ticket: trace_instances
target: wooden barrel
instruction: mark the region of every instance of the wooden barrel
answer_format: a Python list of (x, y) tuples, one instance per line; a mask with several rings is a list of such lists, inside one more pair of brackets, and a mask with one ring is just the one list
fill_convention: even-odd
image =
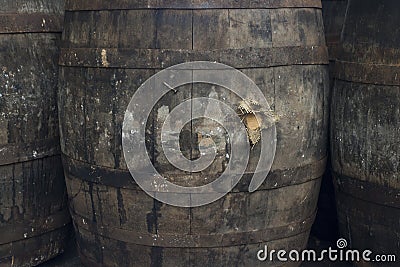
[[(336, 64), (336, 79), (333, 93), (332, 114), (332, 157), (337, 189), (337, 201), (341, 236), (346, 237), (352, 248), (372, 250), (376, 254), (397, 254), (397, 261), (400, 256), (400, 191), (399, 168), (400, 156), (399, 145), (400, 123), (400, 83), (398, 78), (400, 58), (400, 21), (399, 17), (400, 5), (399, 1), (373, 1), (349, 0), (348, 13), (344, 28), (340, 57)], [(390, 266), (399, 266), (395, 262)]]
[[(244, 2), (219, 0), (205, 3), (200, 1), (113, 1), (67, 1), (66, 7), (64, 37), (60, 60), (61, 69), (60, 76), (61, 91), (59, 100), (63, 159), (66, 170), (66, 178), (81, 259), (88, 266), (279, 266), (287, 263), (258, 261), (257, 254), (260, 249), (305, 249), (315, 213), (320, 181), (326, 163), (328, 72), (328, 57), (324, 37), (320, 1), (309, 0)], [(189, 208), (174, 207), (155, 200), (143, 192), (134, 181), (127, 169), (122, 150), (122, 124), (126, 108), (134, 93), (143, 82), (158, 71), (174, 64), (196, 60), (217, 61), (239, 69), (256, 82), (269, 102), (277, 119), (277, 152), (271, 172), (261, 187), (253, 193), (248, 192), (250, 173), (244, 177), (231, 193), (217, 201), (205, 206)], [(160, 131), (166, 116), (182, 101), (203, 96), (220, 100), (237, 109), (240, 100), (225, 89), (204, 84), (193, 84), (168, 93), (154, 106), (152, 114), (147, 122), (147, 148), (155, 167), (168, 179), (176, 183), (191, 186), (214, 180), (222, 171), (229, 157), (229, 139), (212, 121), (204, 119), (193, 121), (192, 126), (182, 133), (182, 153), (192, 159), (197, 158), (199, 139), (212, 137), (218, 149), (216, 158), (210, 167), (200, 173), (184, 173), (169, 165), (161, 148)], [(260, 148), (259, 142), (251, 150), (250, 163), (256, 161)]]
[(70, 220), (67, 203), (67, 196), (60, 153), (57, 101), (58, 67), (59, 45), (61, 37), (63, 5), (61, 1), (35, 1), (5, 0), (0, 7), (0, 184), (0, 266), (35, 266), (63, 252), (65, 242), (70, 233)]

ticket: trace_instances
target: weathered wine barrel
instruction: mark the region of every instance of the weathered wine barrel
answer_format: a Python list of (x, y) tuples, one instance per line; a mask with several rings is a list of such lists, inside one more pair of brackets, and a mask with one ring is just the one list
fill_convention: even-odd
[[(325, 169), (327, 132), (328, 58), (324, 37), (320, 0), (284, 1), (199, 1), (67, 1), (60, 64), (60, 91), (59, 99), (63, 157), (70, 200), (70, 209), (73, 217), (81, 260), (89, 266), (281, 266), (279, 262), (260, 262), (257, 258), (258, 251), (267, 245), (269, 249), (305, 249), (315, 213), (321, 177)], [(233, 191), (217, 201), (205, 206), (188, 208), (175, 207), (155, 200), (142, 191), (130, 175), (122, 151), (122, 125), (125, 111), (134, 93), (144, 81), (160, 70), (175, 64), (196, 60), (220, 62), (239, 69), (256, 82), (269, 102), (277, 119), (277, 152), (271, 172), (261, 187), (253, 193), (248, 192), (250, 172), (243, 178)], [(221, 173), (227, 163), (230, 145), (226, 133), (211, 121), (204, 119), (195, 120), (182, 134), (181, 152), (192, 160), (198, 156), (198, 144), (204, 136), (212, 138), (218, 149), (216, 158), (211, 166), (201, 173), (183, 173), (169, 164), (161, 148), (160, 130), (169, 112), (184, 100), (200, 97), (217, 98), (236, 110), (240, 104), (239, 99), (225, 89), (204, 84), (192, 84), (167, 93), (155, 106), (147, 124), (147, 148), (155, 166), (169, 181), (186, 186), (204, 184), (204, 180), (211, 181)], [(251, 151), (250, 164), (256, 160), (260, 149), (258, 142)]]
[(58, 60), (63, 18), (63, 1), (34, 1), (6, 0), (0, 6), (0, 184), (0, 266), (35, 266), (61, 253), (70, 234), (70, 219), (67, 202), (67, 196), (60, 154), (59, 131), (57, 106)]
[[(328, 160), (327, 168), (322, 180), (320, 193), (318, 203), (318, 210), (315, 222), (312, 229), (312, 234), (317, 237), (324, 240), (336, 241), (338, 237), (338, 230), (335, 195), (330, 160)], [(329, 65), (330, 87), (333, 88), (335, 59), (337, 58), (337, 48), (339, 44), (341, 32), (343, 27), (347, 4), (347, 0), (322, 0), (322, 10), (326, 41), (329, 53), (329, 59), (330, 63)]]
[[(349, 241), (351, 248), (368, 249), (377, 254), (397, 254), (397, 261), (400, 256), (400, 191), (399, 168), (400, 156), (399, 145), (400, 123), (400, 83), (398, 78), (400, 58), (400, 19), (398, 15), (400, 11), (400, 3), (396, 1), (372, 1), (350, 0), (344, 28), (340, 56), (336, 64), (336, 79), (333, 93), (332, 114), (332, 157), (337, 189), (339, 221), (341, 235)], [(377, 263), (370, 262), (368, 266), (372, 266)], [(398, 264), (392, 262), (392, 266), (398, 266)]]

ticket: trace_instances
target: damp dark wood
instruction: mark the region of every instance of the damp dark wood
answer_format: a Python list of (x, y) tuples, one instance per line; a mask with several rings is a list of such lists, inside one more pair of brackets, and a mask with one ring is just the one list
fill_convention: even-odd
[[(300, 249), (305, 248), (315, 213), (321, 177), (325, 169), (328, 114), (328, 56), (324, 38), (320, 1), (260, 1), (268, 4), (261, 10), (246, 0), (241, 5), (226, 1), (211, 1), (219, 7), (211, 9), (194, 1), (188, 2), (184, 9), (173, 2), (169, 8), (162, 2), (150, 8), (138, 1), (120, 1), (111, 6), (105, 1), (86, 2), (68, 1), (60, 60), (60, 93), (59, 97), (62, 151), (66, 169), (71, 211), (74, 219), (81, 258), (86, 266), (266, 266), (257, 260), (257, 251), (262, 247)], [(134, 92), (144, 81), (163, 68), (192, 60), (217, 60), (239, 69), (251, 78), (261, 89), (279, 119), (277, 123), (278, 139), (277, 155), (270, 174), (260, 189), (252, 194), (248, 193), (249, 177), (257, 162), (260, 146), (252, 148), (248, 173), (231, 193), (214, 203), (199, 208), (178, 208), (155, 201), (141, 190), (130, 176), (123, 156), (121, 130), (125, 111)], [(201, 173), (185, 173), (176, 169), (167, 161), (161, 146), (160, 131), (166, 117), (180, 102), (196, 97), (211, 97), (223, 101), (234, 109), (238, 107), (240, 99), (224, 88), (202, 85), (185, 85), (165, 95), (155, 106), (147, 124), (147, 150), (154, 165), (165, 177), (174, 183), (187, 186), (202, 185), (218, 177), (227, 164), (230, 144), (226, 133), (210, 120), (200, 119), (186, 126), (181, 134), (181, 151), (187, 158), (194, 159), (199, 155), (198, 145), (202, 138), (212, 138), (218, 149), (216, 159), (210, 167)], [(279, 266), (276, 261), (270, 266)]]
[(341, 33), (343, 28), (346, 12), (348, 0), (322, 0), (322, 11), (324, 24), (326, 43), (329, 51), (330, 67), (330, 83), (332, 88), (333, 82), (335, 61), (338, 56), (338, 48), (340, 41)]
[[(400, 155), (399, 146), (400, 122), (400, 94), (399, 85), (395, 73), (399, 70), (397, 65), (400, 59), (399, 52), (400, 34), (399, 36), (400, 19), (397, 15), (400, 11), (399, 1), (376, 1), (368, 2), (356, 0), (350, 0), (349, 4), (335, 74), (335, 84), (333, 94), (331, 122), (332, 164), (335, 173), (340, 234), (348, 240), (351, 247), (362, 250), (367, 248), (381, 254), (395, 254), (399, 259), (400, 245), (399, 241), (400, 233), (400, 191), (399, 168)], [(396, 263), (387, 263), (386, 266), (397, 266)], [(371, 262), (370, 266), (380, 266)]]
[(57, 102), (58, 67), (57, 62), (59, 51), (63, 3), (59, 1), (11, 1), (5, 0), (0, 7), (0, 186), (0, 266), (35, 266), (61, 253), (70, 234), (70, 217), (67, 204), (67, 195), (60, 154)]

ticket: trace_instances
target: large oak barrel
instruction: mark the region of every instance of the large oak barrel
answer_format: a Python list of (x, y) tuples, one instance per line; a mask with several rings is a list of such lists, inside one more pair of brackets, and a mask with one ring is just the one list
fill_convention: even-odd
[[(332, 160), (337, 189), (337, 201), (341, 234), (348, 240), (350, 246), (361, 250), (368, 249), (377, 254), (396, 254), (398, 260), (400, 256), (400, 179), (399, 170), (400, 154), (399, 145), (400, 123), (400, 83), (398, 78), (400, 58), (400, 19), (398, 15), (400, 11), (400, 3), (396, 1), (372, 1), (350, 0), (343, 33), (343, 38), (335, 73), (336, 79), (333, 93), (331, 138), (332, 146)], [(398, 266), (398, 264), (391, 262), (392, 266)], [(370, 262), (368, 266), (378, 264)]]
[[(80, 256), (86, 266), (281, 266), (279, 262), (259, 262), (256, 254), (267, 245), (269, 249), (305, 249), (315, 213), (321, 177), (325, 168), (327, 132), (328, 58), (324, 37), (320, 1), (219, 1), (194, 1), (67, 1), (62, 49), (60, 59), (60, 94), (59, 99), (63, 157), (70, 200), (70, 209), (74, 220)], [(269, 176), (257, 191), (248, 193), (249, 179), (243, 178), (232, 192), (217, 201), (205, 206), (187, 208), (171, 206), (155, 200), (142, 191), (134, 181), (127, 168), (122, 149), (122, 128), (125, 111), (134, 93), (145, 80), (162, 69), (176, 64), (195, 60), (217, 61), (239, 69), (256, 82), (269, 102), (276, 117), (277, 145), (275, 160)], [(219, 125), (206, 119), (195, 120), (181, 135), (182, 139), (181, 152), (189, 158), (194, 160), (199, 154), (198, 145), (202, 138), (212, 138), (217, 148), (216, 158), (210, 167), (200, 173), (186, 173), (178, 170), (169, 164), (161, 148), (160, 130), (168, 114), (182, 101), (196, 97), (207, 97), (219, 100), (234, 108), (240, 107), (240, 99), (223, 88), (216, 86), (193, 84), (168, 93), (154, 106), (152, 115), (147, 121), (147, 149), (154, 165), (169, 181), (187, 186), (197, 185), (215, 179), (223, 170), (229, 159), (229, 139)], [(251, 149), (250, 164), (258, 159), (260, 142)], [(218, 106), (214, 108), (216, 113), (221, 111)], [(288, 264), (298, 266), (298, 262)]]
[(59, 45), (61, 37), (63, 14), (63, 1), (37, 1), (5, 0), (0, 6), (0, 185), (0, 266), (35, 266), (57, 255), (63, 251), (66, 240), (70, 233), (70, 219), (67, 203), (67, 196), (60, 153), (57, 101), (58, 67)]

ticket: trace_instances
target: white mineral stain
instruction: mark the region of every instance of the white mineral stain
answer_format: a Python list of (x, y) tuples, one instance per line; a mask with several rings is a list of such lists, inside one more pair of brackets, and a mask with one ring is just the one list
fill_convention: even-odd
[(163, 106), (158, 109), (157, 118), (158, 121), (161, 122), (165, 121), (165, 120), (169, 114), (169, 107), (167, 106)]
[(108, 67), (109, 65), (109, 63), (107, 59), (107, 51), (104, 49), (102, 49), (101, 54), (101, 58), (102, 64), (104, 67)]

